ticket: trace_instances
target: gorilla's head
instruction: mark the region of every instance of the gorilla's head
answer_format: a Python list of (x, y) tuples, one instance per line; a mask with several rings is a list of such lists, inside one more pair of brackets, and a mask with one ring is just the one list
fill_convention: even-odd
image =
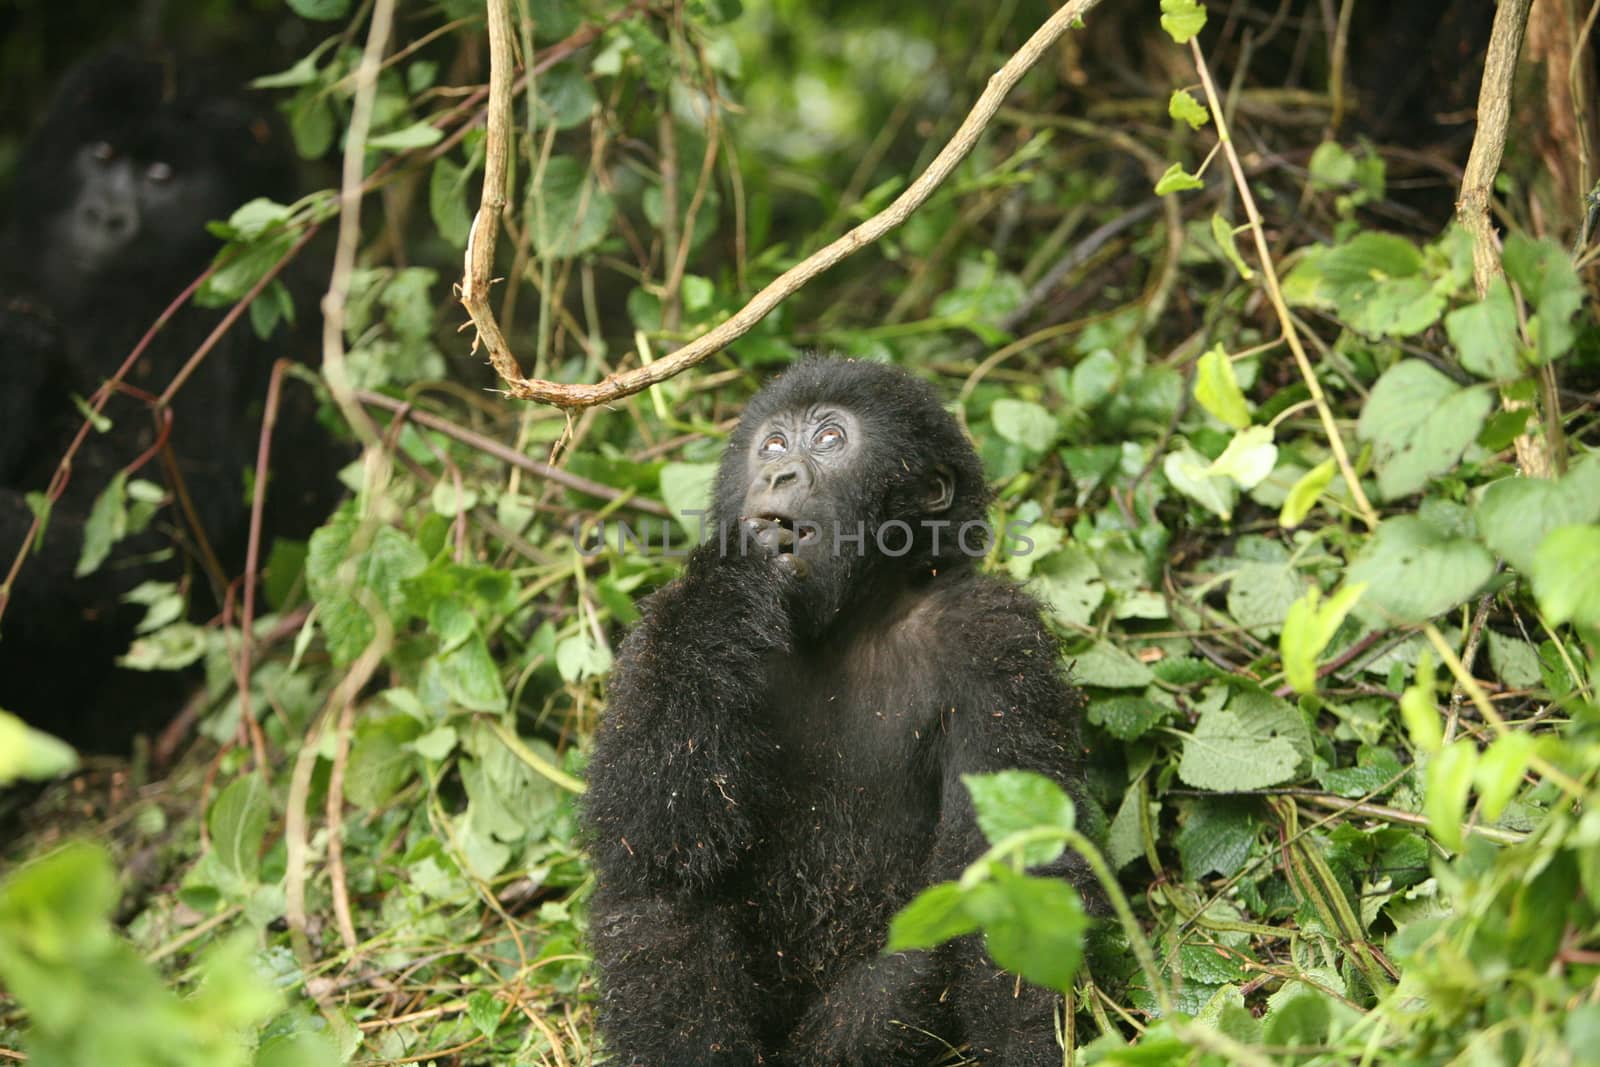
[(753, 397), (731, 439), (718, 472), (714, 516), (728, 553), (744, 551), (771, 555), (802, 577), (797, 585), (820, 622), (859, 599), (897, 585), (924, 582), (941, 572), (969, 566), (989, 547), (989, 530), (984, 522), (987, 493), (979, 458), (930, 385), (889, 365), (812, 357), (797, 364)]
[(281, 134), (270, 114), (209, 90), (164, 62), (123, 52), (93, 56), (69, 73), (24, 153), (15, 178), (15, 223), (25, 247), (35, 248), (41, 285), (59, 311), (97, 310), (107, 285), (131, 286), (163, 304), (202, 268), (219, 244), (205, 227), (256, 195), (285, 200), (293, 185)]

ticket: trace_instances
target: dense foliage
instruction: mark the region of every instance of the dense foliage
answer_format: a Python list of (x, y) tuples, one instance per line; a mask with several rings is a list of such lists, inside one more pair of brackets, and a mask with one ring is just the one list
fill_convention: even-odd
[[(931, 888), (885, 934), (903, 947), (983, 929), (996, 960), (1070, 996), (1068, 1063), (1586, 1063), (1600, 1040), (1600, 456), (1600, 343), (1585, 301), (1595, 280), (1584, 205), (1536, 144), (1562, 122), (1546, 96), (1519, 94), (1487, 273), (1470, 230), (1449, 224), (1465, 141), (1389, 148), (1335, 81), (1362, 38), (1315, 13), (1226, 21), (1185, 0), (1093, 13), (1026, 78), (949, 182), (892, 234), (801, 291), (720, 357), (612, 407), (567, 414), (498, 398), (453, 295), (484, 165), (482, 5), (451, 0), (400, 19), (377, 81), (365, 151), (366, 229), (343, 309), (342, 353), (285, 386), (313, 390), (361, 456), (342, 471), (353, 497), (304, 545), (280, 542), (263, 562), (253, 617), (188, 622), (174, 589), (144, 589), (150, 621), (128, 660), (147, 670), (204, 669), (192, 747), (162, 779), (135, 763), (97, 763), (32, 800), (0, 881), (0, 1059), (20, 1049), (42, 1064), (584, 1063), (595, 1055), (583, 931), (590, 881), (573, 814), (614, 644), (643, 596), (675, 573), (727, 428), (757, 384), (808, 347), (897, 363), (939, 380), (979, 446), (995, 491), (994, 524), (1027, 523), (1027, 548), (991, 559), (1045, 600), (1077, 682), (1087, 689), (1092, 805), (1078, 810), (1047, 782), (1009, 774), (969, 782), (993, 848), (960, 882)], [(521, 0), (512, 5), (520, 63), (497, 316), (531, 374), (577, 382), (652, 360), (719, 322), (806, 254), (888, 203), (942, 145), (992, 72), (1050, 12), (1023, 0), (935, 12), (898, 6)], [(370, 4), (289, 0), (327, 38), (291, 68), (266, 78), (306, 159), (336, 159), (350, 121)], [(305, 230), (333, 225), (337, 188), (289, 205), (245, 204), (199, 300), (232, 304), (285, 255), (331, 257)], [(1068, 847), (1084, 851), (1106, 886), (1112, 914), (1091, 926), (1068, 888), (1020, 873)], [(61, 773), (73, 755), (0, 712), (0, 781)], [(250, 305), (249, 328), (312, 314), (275, 281)], [(107, 496), (105, 537), (136, 503)]]

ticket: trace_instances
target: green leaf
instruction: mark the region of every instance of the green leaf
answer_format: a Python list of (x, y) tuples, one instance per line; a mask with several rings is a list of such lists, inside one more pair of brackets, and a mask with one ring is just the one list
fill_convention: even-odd
[(1430, 478), (1453, 468), (1466, 448), (1473, 443), (1494, 402), (1490, 393), (1484, 386), (1461, 387), (1421, 360), (1402, 360), (1380, 378), (1364, 406), (1357, 427), (1358, 437), (1373, 444), (1379, 491), (1387, 500), (1409, 495), (1422, 489)]
[(1600, 521), (1600, 457), (1587, 457), (1559, 480), (1516, 477), (1497, 480), (1482, 491), (1473, 512), (1479, 532), (1488, 546), (1524, 575), (1532, 571), (1537, 551), (1550, 532), (1560, 527)]
[(577, 160), (567, 156), (559, 156), (548, 161), (541, 175), (537, 170), (530, 180), (525, 218), (533, 220), (536, 247), (542, 254), (560, 258), (571, 258), (589, 251), (599, 244), (609, 231), (615, 210), (612, 198)]
[(1419, 655), (1414, 683), (1403, 691), (1399, 702), (1402, 719), (1414, 746), (1421, 752), (1431, 755), (1437, 753), (1443, 744), (1443, 724), (1436, 705), (1435, 689), (1436, 685), (1434, 664), (1431, 652), (1425, 648)]
[(233, 781), (220, 793), (212, 805), (207, 820), (212, 848), (218, 860), (231, 872), (247, 882), (255, 882), (259, 875), (261, 850), (272, 809), (269, 785), (259, 774), (250, 774)]
[(1227, 608), (1236, 623), (1263, 637), (1277, 631), (1287, 617), (1292, 606), (1306, 589), (1306, 581), (1295, 566), (1287, 563), (1247, 561), (1239, 565), (1230, 578), (1227, 596)]
[(965, 910), (967, 891), (955, 882), (944, 882), (924, 890), (894, 916), (889, 927), (886, 950), (890, 952), (930, 948), (978, 929), (978, 921)]
[(1210, 118), (1209, 111), (1186, 90), (1179, 89), (1173, 92), (1169, 98), (1168, 114), (1175, 120), (1186, 122), (1193, 129), (1197, 130), (1209, 122)]
[(1091, 700), (1088, 712), (1088, 721), (1101, 727), (1118, 740), (1130, 741), (1141, 737), (1157, 724), (1174, 716), (1177, 711), (1144, 697), (1128, 695), (1119, 695)]
[(1251, 426), (1234, 434), (1223, 452), (1206, 470), (1211, 477), (1227, 477), (1244, 490), (1252, 489), (1269, 475), (1276, 463), (1278, 451), (1273, 441), (1273, 429), (1268, 426)]
[(1565, 250), (1549, 239), (1534, 239), (1520, 232), (1506, 238), (1502, 260), (1507, 276), (1520, 288), (1525, 299), (1536, 311), (1527, 324), (1534, 343), (1533, 362), (1544, 365), (1570, 352), (1577, 334), (1570, 320), (1583, 304), (1584, 289)]
[(366, 145), (371, 150), (401, 151), (429, 147), (439, 142), (443, 135), (441, 131), (426, 121), (414, 123), (403, 128), (369, 138)]
[(1160, 8), (1162, 12), (1160, 21), (1163, 28), (1178, 44), (1186, 44), (1201, 31), (1206, 21), (1206, 11), (1197, 0), (1161, 0)]
[(45, 780), (73, 772), (79, 764), (75, 749), (61, 741), (28, 725), (14, 715), (0, 709), (0, 786), (8, 785), (22, 779)]
[(1044, 407), (1035, 403), (1007, 398), (995, 400), (990, 412), (991, 421), (998, 435), (1035, 453), (1045, 453), (1054, 443), (1060, 430), (1055, 419)]
[(95, 499), (89, 517), (84, 526), (80, 555), (73, 576), (81, 578), (96, 571), (109, 555), (111, 548), (128, 533), (127, 494), (127, 474), (120, 469)]
[(1108, 688), (1143, 688), (1154, 679), (1149, 668), (1118, 645), (1108, 641), (1101, 641), (1083, 652), (1068, 657), (1070, 675), (1075, 684)]
[(1496, 276), (1485, 296), (1478, 302), (1457, 309), (1446, 315), (1444, 322), (1447, 333), (1463, 367), (1480, 377), (1498, 381), (1509, 381), (1521, 376), (1523, 366), (1518, 357), (1520, 342), (1516, 310), (1509, 287), (1504, 278)]
[(1246, 282), (1254, 277), (1254, 271), (1243, 259), (1237, 247), (1235, 227), (1219, 212), (1211, 216), (1211, 234), (1225, 257), (1235, 268)]
[(1310, 693), (1316, 691), (1316, 661), (1349, 612), (1360, 598), (1365, 588), (1360, 582), (1344, 586), (1323, 604), (1319, 588), (1313, 586), (1289, 608), (1281, 633), (1280, 646), (1286, 678), (1297, 693)]
[(430, 213), (440, 237), (456, 248), (464, 248), (469, 236), (472, 216), (465, 203), (465, 168), (447, 156), (442, 156), (434, 162), (429, 181), (429, 203)]
[(1186, 879), (1197, 880), (1212, 873), (1229, 878), (1245, 866), (1260, 829), (1251, 802), (1235, 798), (1207, 797), (1198, 799), (1187, 805), (1188, 813), (1176, 838), (1176, 842)]
[[(995, 773), (962, 775), (962, 780), (971, 796), (977, 821), (990, 845), (996, 845), (1013, 834), (1040, 827), (1047, 827), (1071, 830), (1075, 824), (1074, 804), (1059, 785), (1040, 774), (1016, 770)], [(1063, 840), (1031, 842), (1022, 851), (1023, 863), (1029, 867), (1039, 866), (1055, 860), (1065, 848)]]
[(1587, 627), (1600, 628), (1600, 525), (1575, 525), (1559, 528), (1547, 536), (1537, 551), (1531, 571), (1533, 590), (1542, 610), (1553, 625), (1571, 620)]
[(591, 638), (584, 633), (563, 639), (558, 645), (556, 651), (556, 662), (559, 673), (564, 681), (571, 682), (604, 674), (610, 669), (612, 661), (610, 653), (604, 648), (595, 644)]
[(552, 126), (557, 129), (568, 129), (587, 121), (594, 111), (598, 102), (593, 89), (583, 72), (575, 62), (563, 62), (540, 75), (537, 85), (538, 95), (538, 126)]
[(1187, 784), (1197, 788), (1223, 792), (1263, 788), (1291, 779), (1302, 758), (1288, 733), (1305, 730), (1296, 710), (1277, 701), (1271, 709), (1214, 709), (1203, 713), (1193, 732), (1185, 737), (1178, 775)]
[(488, 990), (478, 990), (467, 997), (467, 1012), (469, 1019), (482, 1036), (492, 1040), (499, 1027), (505, 1006)]
[(1432, 758), (1427, 767), (1424, 809), (1433, 837), (1451, 851), (1459, 851), (1462, 845), (1466, 807), (1478, 758), (1478, 751), (1470, 739), (1459, 739), (1442, 749)]
[(1384, 521), (1347, 572), (1345, 581), (1368, 586), (1361, 603), (1391, 622), (1412, 623), (1426, 621), (1469, 599), (1491, 577), (1494, 567), (1493, 557), (1478, 542), (1446, 534), (1417, 516), (1403, 515)]
[(1353, 329), (1367, 336), (1401, 336), (1418, 333), (1432, 325), (1444, 310), (1446, 299), (1425, 273), (1423, 255), (1413, 243), (1395, 235), (1365, 231), (1344, 244), (1306, 254), (1285, 279), (1284, 288), (1292, 301), (1328, 307)]
[(476, 711), (497, 712), (505, 710), (507, 699), (498, 669), (481, 634), (474, 632), (471, 637), (438, 657), (440, 676), (450, 700), (463, 708)]
[(1524, 774), (1534, 754), (1537, 742), (1529, 735), (1518, 732), (1511, 732), (1499, 737), (1481, 754), (1474, 772), (1474, 780), (1479, 794), (1481, 814), (1486, 821), (1494, 822), (1498, 820), (1522, 783)]
[(675, 74), (675, 69), (670, 47), (654, 34), (647, 23), (639, 17), (621, 24), (620, 30), (638, 58), (646, 81), (655, 92), (666, 92)]
[(1238, 492), (1236, 483), (1230, 478), (1212, 473), (1210, 464), (1189, 446), (1185, 444), (1167, 455), (1163, 463), (1163, 473), (1175, 489), (1225, 520), (1231, 519)]
[(1251, 409), (1239, 386), (1232, 363), (1221, 346), (1217, 345), (1203, 354), (1197, 362), (1194, 389), (1195, 399), (1214, 417), (1225, 424), (1241, 430), (1251, 426)]
[(1297, 527), (1305, 518), (1332, 481), (1336, 468), (1335, 460), (1331, 457), (1309, 470), (1296, 481), (1289, 491), (1280, 512), (1279, 525), (1286, 529)]
[(344, 793), (347, 800), (364, 810), (375, 811), (384, 806), (417, 772), (417, 759), (411, 745), (422, 732), (422, 724), (410, 715), (398, 712), (360, 720), (351, 743), (344, 781)]
[(1166, 170), (1155, 185), (1155, 195), (1162, 196), (1181, 191), (1203, 188), (1205, 182), (1198, 176), (1184, 171), (1181, 164), (1173, 163)]
[(662, 467), (659, 477), (660, 492), (663, 501), (676, 520), (691, 538), (700, 538), (703, 524), (709, 522), (706, 512), (710, 505), (717, 468), (716, 463), (689, 463), (669, 462)]
[(986, 949), (998, 965), (1038, 985), (1069, 994), (1079, 966), (1088, 920), (1077, 891), (1064, 880), (1021, 875), (997, 863), (990, 869), (991, 879), (970, 889), (966, 909), (983, 923)]
[(344, 18), (349, 11), (349, 0), (288, 0), (289, 7), (298, 15), (307, 19), (321, 21), (332, 21)]

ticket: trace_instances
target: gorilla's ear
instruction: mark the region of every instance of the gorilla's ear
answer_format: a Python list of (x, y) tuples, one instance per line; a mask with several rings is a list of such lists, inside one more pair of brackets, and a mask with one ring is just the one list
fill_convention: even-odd
[(955, 494), (955, 477), (950, 468), (942, 464), (938, 464), (929, 473), (929, 480), (923, 500), (923, 511), (927, 514), (943, 513), (953, 505)]

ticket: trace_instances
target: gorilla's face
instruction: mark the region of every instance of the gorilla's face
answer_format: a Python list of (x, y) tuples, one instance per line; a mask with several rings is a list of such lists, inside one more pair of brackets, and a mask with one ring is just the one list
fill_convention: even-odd
[(193, 262), (215, 243), (204, 230), (204, 220), (227, 214), (221, 181), (215, 173), (197, 166), (180, 151), (162, 152), (160, 144), (127, 148), (108, 140), (95, 140), (79, 146), (70, 164), (76, 190), (51, 223), (52, 237), (43, 256), (42, 271), (52, 291), (68, 303), (111, 275), (136, 272), (144, 274), (178, 260)]
[(781, 411), (764, 421), (752, 438), (746, 464), (751, 476), (740, 512), (741, 534), (755, 541), (771, 555), (793, 556), (797, 571), (809, 574), (824, 566), (828, 557), (856, 546), (854, 527), (864, 518), (847, 488), (861, 480), (856, 474), (867, 448), (859, 419), (850, 411), (831, 404), (800, 411)]

